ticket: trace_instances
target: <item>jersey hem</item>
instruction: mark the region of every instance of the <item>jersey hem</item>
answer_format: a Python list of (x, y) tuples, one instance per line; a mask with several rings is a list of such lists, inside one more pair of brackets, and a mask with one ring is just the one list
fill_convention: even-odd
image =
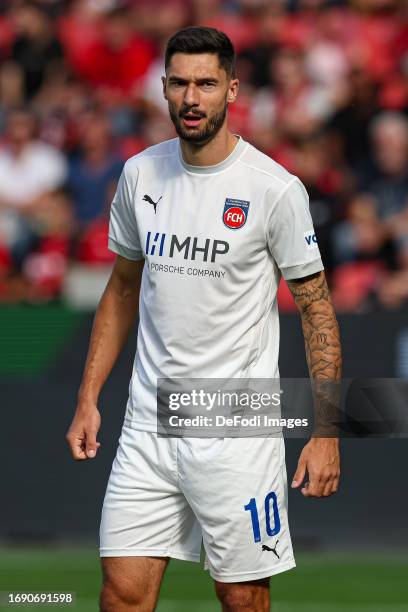
[[(173, 435), (169, 435), (169, 433), (164, 430), (162, 425), (160, 433), (156, 423), (154, 426), (152, 423), (135, 421), (129, 418), (125, 418), (123, 424), (126, 427), (136, 430), (159, 434), (163, 437), (192, 437), (183, 435), (184, 430), (180, 430), (175, 427), (172, 431)], [(213, 435), (203, 436), (197, 436), (197, 438), (216, 438), (237, 437), (241, 438), (254, 437), (270, 437), (271, 434), (283, 434), (283, 427), (277, 427), (275, 428), (255, 428), (246, 435), (235, 436), (237, 435), (230, 436), (226, 435), (230, 431), (227, 429), (223, 432), (221, 428), (218, 436)]]
[(155, 433), (157, 433), (157, 424), (147, 423), (143, 422), (139, 422), (129, 418), (125, 418), (123, 424), (129, 428), (141, 431), (145, 431)]
[(109, 237), (108, 240), (108, 249), (113, 252), (133, 261), (140, 261), (144, 259), (143, 253), (140, 251), (136, 251), (127, 247), (125, 247), (117, 242), (113, 238)]
[(315, 273), (324, 270), (324, 266), (322, 261), (320, 257), (312, 261), (286, 267), (281, 267), (280, 269), (285, 280), (290, 280), (304, 277)]

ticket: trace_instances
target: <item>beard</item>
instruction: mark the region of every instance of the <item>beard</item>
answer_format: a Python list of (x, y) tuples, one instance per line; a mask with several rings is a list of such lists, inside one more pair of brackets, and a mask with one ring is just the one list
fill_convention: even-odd
[(205, 125), (199, 130), (195, 128), (189, 128), (184, 126), (181, 121), (182, 117), (188, 110), (184, 109), (178, 113), (169, 108), (170, 117), (175, 127), (177, 133), (180, 139), (199, 145), (204, 144), (214, 138), (222, 126), (225, 120), (227, 112), (227, 102), (225, 101), (223, 108), (208, 119)]

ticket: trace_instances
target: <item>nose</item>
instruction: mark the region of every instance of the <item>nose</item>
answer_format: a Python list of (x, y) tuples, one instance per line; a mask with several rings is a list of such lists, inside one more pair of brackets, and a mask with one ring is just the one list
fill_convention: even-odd
[(184, 98), (184, 102), (185, 106), (189, 107), (193, 107), (194, 106), (199, 105), (199, 95), (198, 89), (194, 83), (190, 83), (186, 89), (185, 92)]

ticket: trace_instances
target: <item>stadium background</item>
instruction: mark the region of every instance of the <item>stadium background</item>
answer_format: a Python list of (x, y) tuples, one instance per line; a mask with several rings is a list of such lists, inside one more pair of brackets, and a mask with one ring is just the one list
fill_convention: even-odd
[[(407, 3), (401, 0), (230, 0), (137, 0), (119, 3), (112, 0), (38, 0), (34, 2), (0, 1), (0, 385), (1, 417), (0, 590), (76, 590), (79, 610), (95, 610), (100, 577), (96, 547), (100, 507), (124, 412), (135, 339), (134, 331), (102, 396), (102, 447), (96, 462), (77, 465), (70, 460), (64, 437), (73, 412), (95, 306), (113, 263), (106, 246), (107, 220), (110, 201), (124, 160), (148, 146), (174, 136), (161, 95), (162, 54), (166, 40), (176, 29), (192, 24), (217, 26), (230, 36), (238, 51), (239, 100), (230, 109), (230, 127), (300, 177), (307, 187), (314, 221), (341, 325), (345, 358), (345, 377), (408, 377), (408, 46)], [(365, 610), (386, 612), (408, 610), (408, 501), (405, 440), (343, 440), (342, 488), (336, 497), (326, 500), (305, 500), (297, 493), (290, 493), (290, 516), (299, 569), (271, 581), (276, 612)], [(164, 585), (160, 611), (217, 610), (209, 578), (194, 564), (172, 563)], [(300, 323), (285, 285), (281, 286), (279, 298), (282, 322), (281, 369), (283, 376), (306, 376)], [(287, 441), (288, 475), (293, 474), (302, 440)]]

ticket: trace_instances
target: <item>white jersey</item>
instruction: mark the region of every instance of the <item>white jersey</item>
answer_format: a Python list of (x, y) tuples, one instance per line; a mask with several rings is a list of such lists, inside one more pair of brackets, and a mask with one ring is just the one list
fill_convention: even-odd
[(157, 378), (278, 378), (279, 324), (276, 296), (281, 274), (286, 279), (302, 278), (323, 269), (309, 210), (306, 190), (300, 180), (240, 137), (231, 154), (221, 163), (205, 167), (186, 164), (182, 156), (179, 139), (175, 138), (152, 147), (126, 161), (112, 204), (109, 234), (109, 249), (131, 260), (145, 260), (140, 297), (137, 350), (129, 392), (125, 423), (135, 429), (157, 431)]

